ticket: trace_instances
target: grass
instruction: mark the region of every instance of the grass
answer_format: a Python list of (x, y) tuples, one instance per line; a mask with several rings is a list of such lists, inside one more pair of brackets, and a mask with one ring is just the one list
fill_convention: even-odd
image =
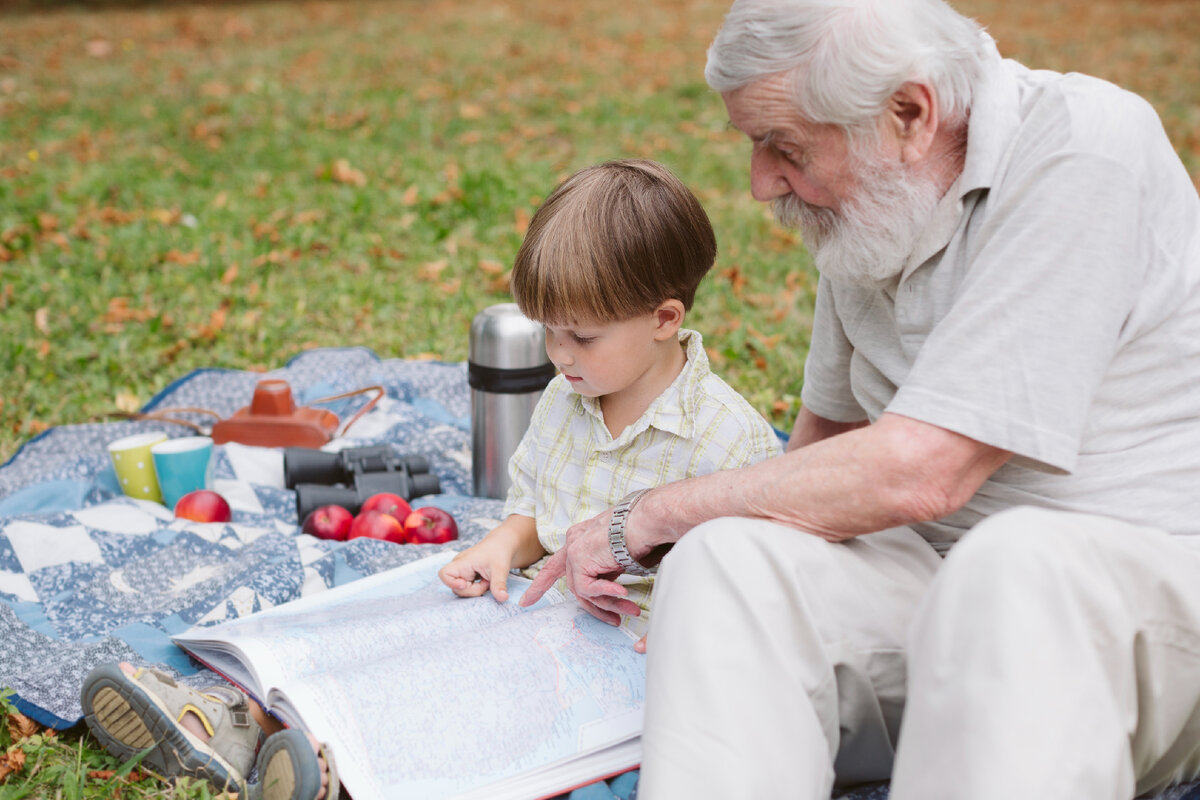
[[(721, 253), (688, 322), (704, 332), (717, 369), (777, 426), (787, 429), (796, 412), (816, 278), (796, 237), (777, 228), (747, 193), (747, 144), (727, 128), (723, 106), (702, 82), (703, 53), (727, 6), (724, 0), (652, 0), (615, 15), (606, 1), (314, 1), (246, 3), (8, 3), (0, 18), (0, 305), (0, 463), (41, 430), (138, 408), (174, 379), (202, 366), (270, 370), (309, 346), (366, 345), (383, 357), (465, 359), (470, 318), (483, 306), (507, 300), (505, 276), (530, 215), (555, 182), (588, 163), (619, 156), (640, 155), (667, 163), (698, 193), (714, 221)], [(1114, 80), (1151, 100), (1195, 181), (1200, 182), (1200, 20), (1191, 1), (962, 0), (958, 7), (987, 24), (1004, 52), (1037, 67), (1087, 72)], [(0, 784), (0, 797), (113, 797), (118, 778), (88, 778), (88, 771), (121, 768), (77, 730), (4, 743), (27, 754), (23, 769)], [(199, 797), (205, 789), (171, 790), (145, 780), (123, 790), (128, 797)]]

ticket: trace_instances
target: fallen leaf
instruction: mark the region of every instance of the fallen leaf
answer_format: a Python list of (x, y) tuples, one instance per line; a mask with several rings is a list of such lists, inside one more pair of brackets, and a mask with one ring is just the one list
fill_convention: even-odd
[(190, 251), (186, 253), (173, 249), (163, 254), (162, 261), (168, 263), (174, 263), (184, 265), (193, 265), (200, 261), (201, 255), (198, 250)]
[(347, 159), (337, 159), (332, 166), (330, 172), (330, 176), (335, 182), (362, 187), (367, 184), (367, 178), (363, 172), (351, 166)]
[(478, 268), (483, 272), (490, 275), (500, 275), (504, 270), (504, 266), (499, 262), (488, 259), (481, 259), (478, 263)]
[(88, 56), (95, 58), (105, 58), (111, 55), (113, 49), (110, 41), (103, 39), (91, 39), (86, 44), (86, 51)]
[(412, 184), (406, 189), (402, 197), (402, 204), (405, 206), (414, 206), (418, 201), (419, 190), (416, 184)]
[(34, 316), (35, 326), (37, 330), (46, 335), (50, 334), (48, 319), (48, 307), (41, 307), (36, 310)]
[(531, 220), (531, 216), (528, 210), (524, 208), (517, 208), (514, 214), (515, 223), (514, 227), (517, 234), (523, 237), (527, 231)]
[(32, 736), (38, 732), (39, 728), (38, 724), (31, 719), (19, 712), (13, 711), (8, 714), (6, 721), (6, 726), (11, 740), (16, 742), (26, 738)]
[(742, 292), (748, 281), (738, 266), (733, 266), (721, 271), (720, 276), (728, 280), (735, 296), (741, 296)]
[(220, 279), (220, 283), (227, 286), (232, 284), (238, 275), (239, 268), (237, 263), (232, 263), (224, 272)]
[(426, 263), (419, 268), (418, 273), (418, 278), (428, 281), (433, 281), (437, 279), (442, 271), (448, 266), (448, 260), (442, 259), (440, 260)]
[(141, 406), (139, 399), (136, 395), (125, 392), (121, 392), (116, 395), (114, 401), (115, 407), (122, 412), (131, 413), (137, 412)]

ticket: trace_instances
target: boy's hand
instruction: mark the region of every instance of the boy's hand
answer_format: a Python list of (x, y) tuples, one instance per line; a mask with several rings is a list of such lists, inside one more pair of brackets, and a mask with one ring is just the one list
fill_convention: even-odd
[(490, 590), (497, 602), (504, 603), (509, 598), (506, 586), (508, 573), (512, 566), (513, 554), (511, 549), (485, 539), (478, 544), (460, 553), (448, 564), (439, 571), (439, 578), (457, 595), (463, 597), (478, 597)]

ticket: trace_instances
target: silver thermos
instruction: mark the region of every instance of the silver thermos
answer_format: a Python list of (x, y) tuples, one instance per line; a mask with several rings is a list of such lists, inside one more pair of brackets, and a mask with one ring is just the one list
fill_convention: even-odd
[(515, 303), (502, 303), (485, 308), (476, 315), (470, 327), (468, 374), (471, 396), (473, 493), (477, 496), (504, 499), (510, 486), (508, 463), (527, 429), (534, 409), (545, 387), (555, 375), (555, 370), (546, 353), (543, 327), (522, 315)]

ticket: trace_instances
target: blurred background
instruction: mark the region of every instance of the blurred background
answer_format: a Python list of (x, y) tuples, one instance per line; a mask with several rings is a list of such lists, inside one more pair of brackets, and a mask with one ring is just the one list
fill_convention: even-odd
[[(136, 410), (172, 381), (199, 367), (270, 370), (310, 347), (363, 345), (383, 357), (465, 360), (469, 321), (481, 307), (507, 300), (507, 274), (529, 218), (557, 181), (584, 165), (612, 157), (641, 156), (665, 162), (700, 196), (717, 230), (720, 255), (687, 324), (702, 331), (715, 367), (778, 427), (789, 430), (796, 411), (816, 277), (796, 235), (777, 228), (748, 192), (748, 143), (728, 128), (722, 104), (703, 82), (704, 52), (728, 5), (722, 0), (658, 0), (621, 4), (598, 0), (361, 0), (357, 2), (39, 3), (0, 3), (0, 463), (45, 428)], [(954, 5), (987, 26), (1004, 53), (1034, 67), (1091, 73), (1136, 91), (1153, 103), (1194, 181), (1200, 184), (1200, 17), (1195, 0), (962, 0)]]

